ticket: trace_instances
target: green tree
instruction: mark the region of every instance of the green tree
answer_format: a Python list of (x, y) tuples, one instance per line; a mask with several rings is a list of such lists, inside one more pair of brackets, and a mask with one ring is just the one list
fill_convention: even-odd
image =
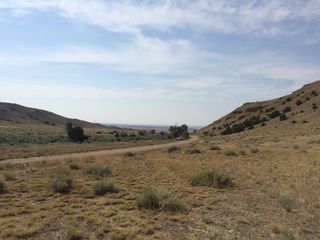
[(88, 137), (84, 135), (84, 131), (82, 127), (78, 126), (73, 126), (73, 124), (69, 122), (66, 124), (66, 128), (69, 139), (75, 142), (83, 142), (83, 141), (88, 139)]
[(184, 124), (180, 126), (171, 126), (169, 129), (170, 134), (171, 132), (172, 137), (176, 138), (181, 137), (185, 138), (189, 138), (188, 126), (185, 124)]

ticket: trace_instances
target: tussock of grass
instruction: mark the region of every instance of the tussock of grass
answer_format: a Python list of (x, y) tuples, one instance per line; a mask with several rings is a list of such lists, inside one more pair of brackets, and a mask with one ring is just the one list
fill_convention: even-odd
[(288, 212), (290, 212), (295, 208), (297, 207), (297, 203), (295, 199), (291, 197), (287, 196), (281, 196), (279, 200), (280, 205)]
[(56, 174), (56, 176), (49, 181), (49, 186), (52, 191), (64, 194), (70, 192), (70, 191), (72, 188), (72, 184), (73, 180), (69, 172), (65, 169), (60, 169)]
[(76, 170), (80, 169), (79, 165), (77, 163), (71, 162), (69, 165), (70, 169), (75, 170)]
[(84, 236), (83, 235), (79, 230), (75, 229), (71, 228), (73, 229), (69, 229), (67, 235), (67, 239), (70, 240), (80, 240), (84, 239)]
[(228, 156), (238, 156), (238, 154), (236, 152), (232, 151), (229, 151), (225, 152), (225, 155)]
[(4, 172), (3, 175), (5, 179), (5, 180), (9, 181), (13, 181), (16, 180), (16, 173), (13, 171), (6, 171), (8, 172)]
[(191, 181), (191, 185), (194, 186), (205, 186), (210, 187), (214, 186), (219, 188), (223, 188), (230, 187), (233, 185), (231, 177), (227, 174), (226, 173), (222, 173), (216, 170), (205, 170), (192, 177)]
[(136, 156), (136, 153), (130, 152), (128, 152), (123, 155), (127, 157), (132, 157)]
[(249, 151), (252, 151), (250, 152), (254, 154), (259, 152), (259, 149), (257, 148), (253, 148)]
[(155, 187), (149, 187), (144, 190), (141, 195), (137, 200), (137, 204), (139, 209), (159, 210), (173, 213), (178, 212), (184, 212), (186, 211), (186, 207), (182, 200), (180, 199), (174, 194), (163, 188)]
[(104, 180), (96, 182), (93, 188), (95, 195), (102, 196), (106, 194), (107, 193), (113, 193), (118, 191), (116, 187), (115, 187), (113, 183), (106, 180)]
[(297, 235), (294, 230), (289, 229), (285, 228), (287, 229), (282, 229), (281, 232), (280, 232), (283, 237), (287, 240), (293, 240), (297, 239), (296, 235)]
[(5, 185), (4, 181), (0, 180), (0, 194), (6, 193), (5, 192)]
[(172, 153), (178, 151), (178, 147), (174, 146), (173, 146), (169, 148), (168, 149), (168, 153)]
[(93, 175), (102, 177), (107, 176), (108, 176), (112, 175), (112, 171), (109, 167), (103, 166), (96, 164), (92, 164), (87, 167), (86, 172), (89, 175)]
[(201, 150), (200, 150), (196, 148), (190, 148), (192, 149), (187, 149), (186, 153), (189, 154), (201, 154)]
[(210, 147), (210, 150), (215, 151), (220, 150), (222, 149), (218, 146), (214, 145)]

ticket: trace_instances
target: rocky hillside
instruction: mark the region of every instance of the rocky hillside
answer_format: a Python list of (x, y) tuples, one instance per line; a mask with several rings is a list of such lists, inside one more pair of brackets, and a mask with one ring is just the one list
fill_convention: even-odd
[(17, 104), (7, 103), (0, 103), (0, 125), (14, 125), (18, 124), (29, 125), (36, 125), (64, 127), (67, 122), (71, 122), (79, 126), (84, 127), (100, 127), (98, 128), (105, 127), (99, 124), (94, 124), (89, 122), (83, 121), (76, 119), (72, 119), (68, 118), (43, 110), (31, 108), (23, 106)]
[(228, 135), (242, 132), (253, 131), (256, 129), (268, 131), (285, 129), (289, 130), (298, 129), (312, 133), (318, 131), (320, 127), (320, 81), (317, 81), (310, 84), (308, 84), (286, 96), (281, 97), (277, 99), (266, 101), (246, 103), (225, 116), (200, 130), (199, 133), (205, 135)]

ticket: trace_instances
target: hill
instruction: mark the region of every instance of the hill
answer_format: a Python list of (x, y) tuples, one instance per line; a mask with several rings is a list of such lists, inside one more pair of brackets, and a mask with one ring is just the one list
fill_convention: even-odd
[(306, 85), (290, 94), (273, 100), (247, 103), (244, 104), (228, 114), (209, 125), (199, 130), (199, 133), (205, 135), (228, 135), (243, 132), (247, 132), (251, 131), (255, 132), (259, 131), (263, 133), (275, 132), (296, 133), (310, 134), (319, 132), (320, 124), (320, 80)]
[(97, 127), (101, 128), (105, 128), (105, 126), (84, 121), (76, 119), (72, 119), (64, 117), (48, 111), (32, 108), (31, 108), (16, 104), (0, 102), (0, 125), (26, 125), (47, 126), (51, 126), (64, 127), (67, 122), (71, 122), (76, 125), (83, 127), (90, 128)]

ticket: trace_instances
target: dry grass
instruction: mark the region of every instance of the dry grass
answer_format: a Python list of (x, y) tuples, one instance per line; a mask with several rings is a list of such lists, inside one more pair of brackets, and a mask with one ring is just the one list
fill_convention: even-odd
[[(72, 188), (68, 194), (53, 193), (47, 186), (48, 182), (61, 167), (69, 168), (70, 161), (34, 163), (23, 166), (7, 165), (0, 170), (0, 175), (13, 170), (18, 178), (14, 181), (6, 181), (6, 192), (0, 195), (0, 239), (28, 238), (33, 239), (67, 239), (73, 236), (85, 239), (247, 239), (320, 239), (320, 146), (316, 142), (320, 139), (319, 135), (296, 137), (280, 134), (266, 137), (257, 135), (251, 136), (236, 135), (201, 139), (193, 147), (200, 150), (201, 154), (187, 154), (188, 145), (173, 153), (168, 153), (167, 149), (144, 153), (133, 158), (121, 155), (71, 160), (78, 165), (80, 170), (68, 170), (72, 180)], [(178, 196), (189, 211), (177, 212), (138, 210), (137, 200), (147, 186), (163, 187), (176, 196)], [(221, 189), (203, 186), (199, 187), (190, 185), (190, 179), (203, 169), (215, 169), (229, 174), (233, 181), (233, 187)], [(108, 181), (113, 182), (121, 191), (116, 192), (96, 197), (93, 191), (97, 179), (84, 171), (92, 164), (111, 167), (113, 176), (108, 176)], [(282, 196), (288, 196), (297, 203), (289, 212), (281, 202)], [(243, 149), (247, 154), (235, 157), (224, 155), (226, 151), (238, 152)], [(210, 151), (211, 145), (218, 145), (223, 151)], [(260, 149), (255, 154), (249, 151), (254, 148)], [(294, 206), (285, 200), (285, 206)]]
[(158, 144), (165, 143), (172, 141), (167, 139), (157, 139), (157, 136), (147, 136), (150, 138), (154, 137), (154, 139), (144, 139), (139, 140), (131, 139), (132, 140), (124, 139), (114, 139), (112, 132), (105, 129), (101, 130), (97, 129), (85, 129), (85, 133), (91, 136), (91, 142), (77, 143), (70, 142), (68, 139), (64, 128), (40, 126), (11, 125), (7, 126), (0, 125), (0, 161), (5, 159), (22, 158), (42, 156), (57, 155), (67, 153), (73, 153), (90, 151), (132, 147)]

